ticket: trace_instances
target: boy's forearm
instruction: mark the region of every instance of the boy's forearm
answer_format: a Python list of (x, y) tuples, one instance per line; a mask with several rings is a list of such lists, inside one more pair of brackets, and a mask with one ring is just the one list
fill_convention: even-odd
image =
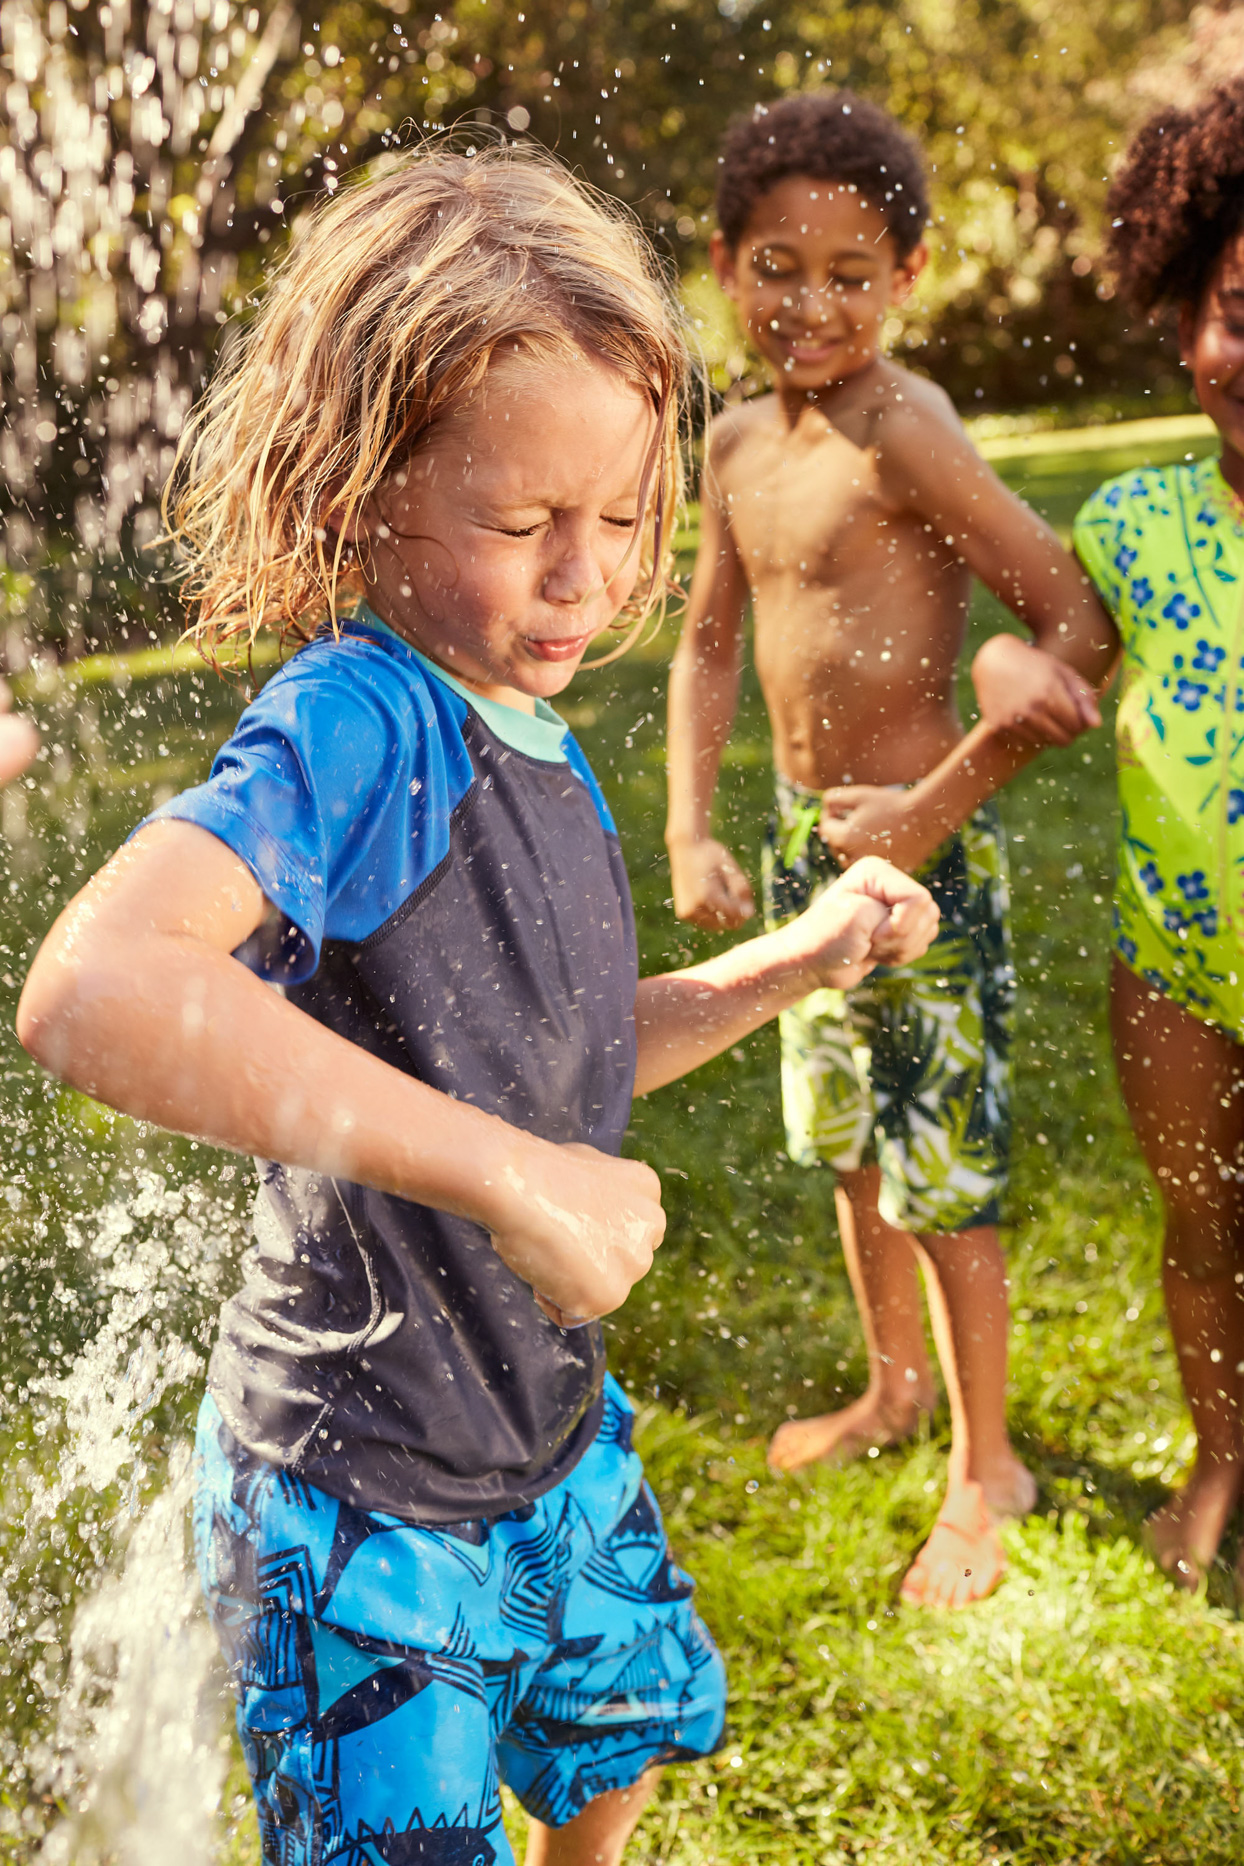
[(702, 841), (711, 835), (712, 808), (722, 752), (729, 738), (737, 706), (740, 677), (739, 654), (726, 659), (700, 653), (692, 638), (685, 635), (672, 663), (669, 693), (667, 754), (669, 798), (666, 845)]
[(753, 938), (698, 966), (640, 980), (635, 1009), (638, 1054), (635, 1094), (640, 1097), (686, 1074), (750, 1034), (813, 990), (819, 980), (785, 928)]
[(931, 772), (918, 782), (908, 794), (907, 804), (913, 819), (919, 823), (929, 853), (1039, 754), (1042, 747), (1022, 739), (1017, 733), (997, 730), (980, 720)]
[(229, 1149), (344, 1178), (460, 1215), (494, 1230), (504, 1198), (503, 1180), (528, 1141), (505, 1123), (418, 1082), (321, 1026), (260, 982), (235, 960), (198, 943), (160, 936), (109, 951), (98, 948), (77, 968), (66, 954), (58, 981), (50, 965), (33, 974), (19, 1022), (22, 1040), (43, 1065), (84, 1092), (134, 1117)]

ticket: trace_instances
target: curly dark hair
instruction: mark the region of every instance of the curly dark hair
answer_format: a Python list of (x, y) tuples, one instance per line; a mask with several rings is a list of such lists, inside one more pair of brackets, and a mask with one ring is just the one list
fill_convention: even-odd
[(885, 216), (901, 261), (919, 244), (931, 210), (918, 146), (887, 112), (845, 88), (787, 96), (773, 104), (761, 104), (731, 123), (721, 144), (716, 200), (719, 227), (732, 250), (738, 244), (758, 199), (791, 174), (857, 187)]
[(1218, 86), (1191, 110), (1165, 109), (1151, 117), (1136, 134), (1106, 200), (1110, 223), (1106, 252), (1124, 297), (1141, 313), (1164, 304), (1200, 303), (1215, 264), (1227, 243), (1244, 229), (1244, 80), (1243, 76)]

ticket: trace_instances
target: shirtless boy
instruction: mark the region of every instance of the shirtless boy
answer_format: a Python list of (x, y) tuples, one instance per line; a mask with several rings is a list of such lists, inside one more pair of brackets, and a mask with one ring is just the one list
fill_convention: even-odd
[[(996, 1227), (1009, 1143), (1007, 1048), (1014, 980), (1008, 949), (1006, 853), (991, 794), (1045, 743), (1066, 743), (1100, 719), (1093, 694), (1112, 662), (1109, 630), (1088, 586), (1047, 525), (1005, 489), (972, 448), (945, 394), (881, 354), (881, 328), (924, 264), (927, 197), (917, 148), (886, 113), (843, 90), (788, 98), (733, 125), (722, 148), (712, 264), (773, 379), (773, 391), (723, 413), (708, 435), (701, 544), (670, 689), (668, 841), (677, 914), (705, 926), (736, 927), (754, 911), (747, 878), (711, 831), (713, 789), (737, 701), (745, 604), (752, 601), (756, 666), (772, 723), (778, 795), (764, 862), (766, 919), (778, 925), (859, 855), (875, 851), (918, 873), (940, 904), (943, 930), (923, 963), (875, 975), (851, 993), (818, 992), (782, 1017), (782, 1080), (788, 1151), (799, 1164), (827, 1163), (836, 1172), (839, 1225), (868, 1350), (869, 1388), (846, 1409), (783, 1426), (769, 1452), (780, 1471), (907, 1438), (936, 1401), (919, 1300), (921, 1269), (953, 1421), (949, 1484), (936, 1526), (903, 1585), (908, 1601), (955, 1607), (990, 1592), (1003, 1568), (997, 1521), (1032, 1508), (1036, 1485), (1011, 1448), (1006, 1429), (1007, 1280)], [(974, 573), (1016, 613), (1036, 642), (996, 635), (973, 663), (982, 719), (965, 737), (953, 697)]]

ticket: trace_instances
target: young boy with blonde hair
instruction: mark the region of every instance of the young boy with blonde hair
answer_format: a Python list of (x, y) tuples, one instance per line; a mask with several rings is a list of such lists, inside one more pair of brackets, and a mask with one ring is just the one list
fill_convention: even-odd
[[(949, 1486), (935, 1529), (903, 1586), (906, 1600), (952, 1607), (987, 1594), (1003, 1569), (996, 1522), (1031, 1508), (1036, 1486), (1010, 1446), (1006, 1426), (1007, 1280), (996, 1228), (1009, 1144), (1007, 1047), (1013, 994), (1005, 844), (991, 796), (1044, 742), (1065, 743), (1099, 719), (1093, 691), (1112, 661), (1109, 631), (1090, 589), (1048, 528), (976, 455), (945, 393), (882, 354), (882, 325), (922, 270), (928, 202), (918, 149), (883, 110), (845, 91), (789, 97), (734, 124), (723, 143), (711, 261), (774, 382), (772, 392), (726, 410), (710, 429), (703, 482), (701, 544), (670, 688), (668, 842), (677, 914), (704, 926), (735, 927), (754, 911), (749, 883), (710, 828), (717, 769), (736, 706), (745, 605), (753, 605), (755, 660), (775, 739), (776, 805), (765, 856), (765, 917), (780, 925), (861, 854), (879, 851), (920, 876), (942, 908), (941, 933), (923, 961), (877, 972), (854, 991), (819, 991), (781, 1017), (783, 1098), (790, 1157), (834, 1168), (842, 1242), (868, 1343), (868, 1391), (845, 1409), (783, 1426), (771, 1445), (771, 1463), (784, 1470), (908, 1437), (936, 1397), (925, 1347), (918, 1269), (922, 1269), (953, 1420)], [(999, 634), (973, 666), (983, 718), (965, 737), (953, 698), (974, 572), (1031, 629), (1036, 646)]]

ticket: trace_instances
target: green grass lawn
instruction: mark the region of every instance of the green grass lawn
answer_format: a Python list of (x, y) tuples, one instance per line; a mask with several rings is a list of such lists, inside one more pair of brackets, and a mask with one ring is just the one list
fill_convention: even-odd
[[(1003, 801), (1012, 844), (1019, 1007), (1016, 1156), (1007, 1234), (1014, 1319), (1011, 1418), (1017, 1444), (1041, 1484), (1037, 1513), (1007, 1534), (1011, 1570), (993, 1599), (953, 1619), (898, 1607), (897, 1588), (941, 1501), (947, 1443), (944, 1414), (921, 1442), (848, 1467), (777, 1480), (764, 1467), (766, 1436), (789, 1414), (828, 1408), (861, 1390), (866, 1366), (835, 1230), (830, 1175), (795, 1169), (783, 1158), (775, 1038), (770, 1031), (637, 1107), (628, 1148), (661, 1170), (671, 1223), (653, 1272), (610, 1326), (613, 1364), (642, 1409), (641, 1442), (680, 1560), (700, 1581), (699, 1606), (727, 1656), (732, 1689), (726, 1746), (709, 1764), (671, 1771), (629, 1857), (655, 1866), (830, 1866), (861, 1859), (897, 1866), (983, 1861), (1227, 1866), (1244, 1856), (1244, 1641), (1225, 1564), (1199, 1600), (1176, 1594), (1139, 1548), (1141, 1522), (1177, 1479), (1192, 1446), (1158, 1288), (1159, 1206), (1133, 1145), (1112, 1076), (1104, 1014), (1115, 810), (1109, 730), (1033, 766)], [(21, 857), (44, 884), (15, 893), (14, 970), (45, 913), (142, 811), (153, 784), (182, 785), (203, 767), (202, 734), (222, 727), (224, 702), (184, 679), (146, 688), (141, 722), (101, 719), (99, 739), (70, 739), (66, 703), (50, 702), (62, 757), (30, 809), (58, 826), (49, 853)], [(661, 841), (666, 638), (575, 684), (565, 709), (607, 788), (630, 861), (646, 970), (684, 962), (713, 948), (673, 922)], [(213, 1162), (43, 1089), (5, 1052), (22, 1119), (54, 1156), (41, 1190), (44, 1206), (103, 1197), (111, 1174), (133, 1173), (140, 1141), (146, 1165), (223, 1198)], [(724, 767), (719, 827), (755, 876), (771, 780), (764, 715), (751, 681)], [(1010, 462), (1007, 476), (1065, 531), (1081, 499), (1108, 473), (1194, 446), (1184, 440), (1164, 454), (1045, 453)], [(256, 1866), (255, 1830), (235, 1764), (225, 1854), (231, 1866)], [(64, 1224), (49, 1276), (91, 1287), (83, 1254)], [(190, 1418), (198, 1388), (190, 1383), (161, 1414), (163, 1438)], [(973, 630), (998, 626), (1001, 612), (982, 598)], [(215, 1290), (197, 1311), (205, 1331)]]

